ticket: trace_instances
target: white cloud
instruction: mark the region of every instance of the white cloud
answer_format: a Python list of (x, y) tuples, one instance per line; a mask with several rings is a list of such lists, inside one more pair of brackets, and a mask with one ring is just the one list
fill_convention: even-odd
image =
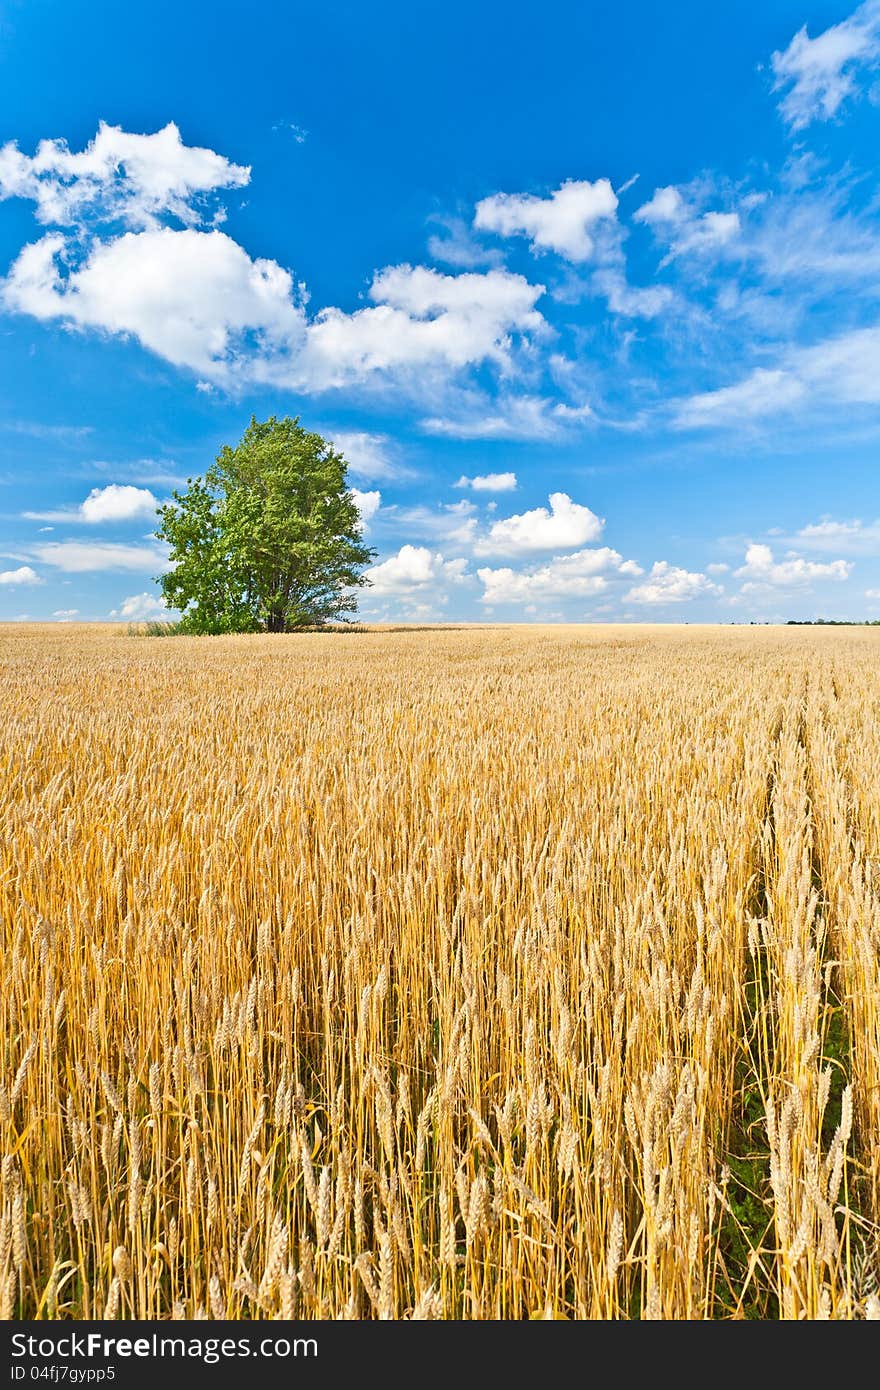
[(653, 197), (633, 214), (633, 220), (650, 226), (658, 237), (667, 243), (669, 248), (665, 263), (681, 255), (717, 252), (737, 240), (741, 231), (741, 220), (738, 212), (700, 211), (694, 201), (692, 188), (687, 199), (676, 186), (668, 186), (655, 190)]
[(811, 388), (822, 392), (835, 400), (852, 403), (873, 404), (880, 402), (880, 328), (873, 327), (857, 330), (840, 335), (793, 354), (792, 367)]
[(165, 569), (167, 562), (165, 554), (157, 548), (143, 546), (107, 543), (90, 543), (70, 541), (44, 543), (33, 547), (33, 556), (43, 563), (68, 573), (76, 573), (110, 571), (134, 571), (146, 573)]
[(738, 212), (727, 212), (709, 211), (701, 215), (696, 224), (687, 237), (677, 244), (677, 251), (698, 250), (708, 246), (725, 245), (737, 236), (741, 229), (740, 218)]
[(485, 587), (481, 602), (491, 605), (520, 603), (531, 604), (547, 599), (563, 597), (577, 598), (593, 596), (607, 588), (606, 574), (612, 572), (632, 574), (641, 572), (633, 562), (623, 560), (618, 552), (607, 547), (596, 549), (584, 549), (568, 556), (556, 556), (542, 566), (525, 571), (515, 571), (510, 568), (480, 568), (476, 574)]
[(372, 480), (390, 479), (404, 476), (407, 470), (401, 468), (391, 456), (390, 442), (386, 436), (362, 431), (334, 431), (329, 431), (334, 447), (345, 457), (351, 473), (363, 479)]
[(811, 40), (805, 25), (797, 32), (785, 50), (774, 52), (771, 59), (775, 79), (773, 90), (778, 91), (788, 89), (780, 103), (780, 111), (792, 130), (801, 130), (815, 120), (828, 120), (836, 114), (844, 100), (856, 90), (855, 73), (861, 68), (875, 67), (880, 56), (880, 2), (867, 0), (845, 20), (826, 29)]
[(114, 475), (128, 479), (133, 484), (144, 487), (151, 485), (173, 488), (183, 485), (187, 480), (186, 476), (172, 460), (144, 458), (133, 462), (127, 461), (90, 460), (78, 468), (78, 473), (87, 477)]
[(135, 337), (146, 347), (169, 362), (224, 383), (240, 378), (264, 379), (303, 347), (306, 316), (295, 298), (292, 277), (272, 260), (254, 260), (225, 233), (161, 228), (94, 243), (83, 265), (62, 278), (61, 269), (66, 243), (54, 233), (22, 249), (0, 291), (6, 308), (44, 319), (58, 318), (75, 325)]
[(461, 439), (499, 439), (542, 440), (562, 437), (573, 428), (595, 418), (589, 405), (574, 407), (542, 397), (529, 395), (511, 396), (503, 394), (494, 399), (479, 397), (465, 400), (464, 406), (448, 417), (429, 417), (420, 422), (422, 429), (429, 434)]
[(102, 122), (94, 139), (81, 153), (71, 152), (64, 140), (42, 140), (33, 158), (22, 154), (13, 141), (0, 148), (0, 199), (18, 197), (35, 201), (37, 221), (51, 225), (80, 225), (85, 219), (117, 219), (135, 229), (153, 227), (159, 214), (171, 214), (188, 225), (200, 221), (200, 202), (205, 195), (221, 189), (240, 187), (249, 182), (250, 169), (233, 163), (209, 149), (183, 145), (177, 125), (170, 123), (153, 134), (135, 134)]
[(485, 248), (474, 238), (467, 223), (462, 218), (435, 216), (429, 219), (442, 227), (445, 235), (432, 234), (428, 241), (428, 253), (432, 259), (463, 269), (472, 269), (485, 265), (498, 265), (501, 261), (500, 250)]
[(534, 306), (544, 292), (543, 285), (533, 285), (522, 276), (499, 270), (448, 276), (427, 267), (404, 264), (386, 268), (375, 276), (368, 294), (376, 305), (349, 314), (333, 307), (323, 310), (311, 321), (299, 369), (303, 377), (315, 389), (341, 387), (379, 373), (433, 370), (446, 373), (485, 362), (510, 370), (513, 334), (543, 333), (547, 325)]
[(68, 622), (80, 614), (78, 609), (65, 609), (63, 610), (55, 610), (52, 615), (61, 622)]
[(453, 504), (442, 504), (439, 511), (420, 505), (394, 510), (394, 520), (397, 528), (406, 529), (409, 533), (428, 538), (447, 544), (471, 545), (476, 535), (477, 521), (473, 514), (477, 508), (467, 498)]
[(66, 444), (79, 442), (94, 432), (94, 426), (49, 425), (42, 422), (20, 421), (0, 421), (0, 429), (40, 439), (46, 439)]
[(800, 401), (805, 391), (804, 384), (787, 371), (758, 368), (740, 383), (709, 392), (699, 393), (683, 401), (678, 408), (673, 423), (676, 428), (687, 429), (741, 422), (780, 411)]
[[(504, 374), (513, 370), (516, 352), (549, 329), (535, 306), (545, 289), (503, 269), (447, 275), (426, 266), (395, 265), (376, 272), (368, 293), (371, 304), (352, 313), (330, 306), (308, 317), (306, 289), (273, 259), (253, 258), (214, 222), (209, 230), (198, 228), (200, 200), (207, 194), (246, 182), (250, 172), (211, 152), (184, 147), (174, 125), (151, 136), (135, 136), (103, 125), (91, 147), (75, 156), (60, 142), (43, 142), (32, 160), (7, 144), (0, 159), (2, 196), (34, 198), (41, 221), (77, 227), (69, 237), (56, 230), (22, 249), (0, 287), (0, 302), (8, 311), (132, 338), (161, 358), (196, 375), (199, 389), (255, 384), (297, 390), (320, 391), (395, 379), (428, 396), (451, 375), (489, 362)], [(184, 221), (184, 228), (159, 225), (159, 214)], [(111, 225), (98, 235), (102, 217), (110, 217)]]
[(802, 402), (812, 408), (829, 403), (880, 404), (880, 328), (863, 328), (827, 339), (811, 347), (791, 350), (779, 368), (758, 368), (740, 382), (715, 391), (697, 394), (679, 403), (673, 423), (678, 428), (696, 428), (709, 425), (725, 425), (776, 413)]
[(283, 132), (290, 135), (297, 144), (304, 144), (309, 134), (307, 130), (289, 119), (282, 119), (272, 125), (272, 132)]
[(445, 560), (442, 554), (432, 552), (427, 548), (406, 544), (393, 556), (365, 571), (371, 586), (371, 592), (377, 596), (394, 595), (408, 595), (431, 591), (432, 597), (448, 583), (460, 583), (464, 581), (467, 562), (463, 559)]
[(377, 490), (373, 491), (360, 491), (354, 487), (351, 491), (362, 522), (365, 528), (378, 511), (381, 504), (381, 492)]
[(721, 562), (711, 563), (706, 566), (707, 573), (715, 575), (723, 574), (728, 572), (730, 567), (728, 564)]
[(865, 597), (872, 599), (880, 599), (880, 589), (865, 589)]
[[(791, 280), (799, 282), (802, 292), (809, 297), (827, 292), (834, 281), (846, 283), (864, 281), (873, 288), (880, 272), (880, 239), (876, 222), (870, 211), (855, 210), (850, 203), (852, 189), (845, 179), (828, 179), (816, 190), (786, 183), (750, 217), (745, 230), (742, 248), (744, 258), (753, 264), (772, 287)], [(766, 328), (772, 332), (774, 312), (778, 323), (779, 313), (792, 310), (777, 294), (771, 297)], [(756, 292), (745, 290), (744, 297)]]
[(574, 502), (566, 493), (556, 492), (549, 496), (550, 508), (540, 507), (496, 521), (491, 526), (487, 535), (475, 545), (475, 553), (482, 555), (497, 553), (518, 554), (575, 548), (600, 536), (605, 523), (587, 507)]
[(155, 515), (158, 501), (149, 489), (126, 485), (110, 484), (102, 488), (93, 488), (86, 499), (76, 508), (43, 512), (31, 511), (22, 514), (26, 519), (97, 524), (108, 522), (125, 522)]
[(169, 609), (162, 599), (148, 592), (142, 593), (124, 598), (118, 610), (112, 610), (109, 615), (111, 619), (119, 619), (133, 621), (147, 621), (153, 619), (167, 619), (169, 615)]
[(369, 292), (377, 305), (348, 314), (331, 307), (307, 322), (301, 294), (288, 272), (271, 260), (254, 260), (224, 232), (161, 228), (94, 243), (82, 267), (61, 276), (66, 244), (56, 233), (22, 249), (0, 291), (6, 309), (131, 337), (164, 359), (227, 387), (249, 381), (318, 391), (364, 381), (374, 375), (433, 371), (445, 374), (489, 360), (505, 371), (512, 365), (513, 335), (542, 331), (546, 325), (534, 306), (544, 289), (506, 271), (447, 276), (423, 267), (397, 266), (378, 273)]
[(829, 538), (836, 542), (842, 539), (849, 539), (862, 533), (863, 526), (861, 521), (841, 522), (826, 519), (821, 522), (809, 524), (797, 531), (798, 537), (806, 539), (824, 541)]
[(143, 345), (171, 363), (228, 386), (244, 380), (315, 389), (338, 387), (381, 373), (430, 368), (448, 371), (490, 360), (503, 369), (510, 366), (513, 333), (540, 331), (545, 322), (533, 306), (544, 289), (505, 271), (447, 276), (423, 267), (397, 266), (377, 274), (369, 293), (378, 305), (348, 314), (331, 307), (308, 323), (290, 274), (272, 260), (253, 260), (226, 233), (162, 228), (95, 243), (83, 266), (62, 278), (63, 239), (54, 233), (22, 249), (2, 287), (2, 300), (9, 310), (136, 337)]
[(616, 217), (617, 198), (608, 179), (600, 179), (594, 182), (569, 180), (545, 199), (533, 195), (499, 193), (483, 199), (476, 206), (474, 225), (479, 230), (494, 232), (502, 236), (524, 235), (528, 238), (533, 252), (552, 250), (570, 261), (579, 262), (588, 260), (594, 255), (596, 223)]
[(626, 597), (635, 603), (658, 606), (719, 594), (722, 590), (701, 572), (690, 572), (683, 568), (673, 566), (665, 561), (654, 562), (648, 577), (644, 583), (629, 590)]
[(852, 554), (880, 554), (880, 518), (869, 524), (857, 519), (849, 521), (836, 521), (827, 517), (819, 522), (809, 524), (797, 531), (795, 539), (801, 547), (821, 552), (837, 550)]
[(612, 313), (625, 317), (640, 318), (653, 318), (668, 310), (675, 300), (675, 295), (669, 287), (660, 285), (643, 287), (634, 286), (628, 283), (623, 272), (614, 267), (595, 271), (591, 283), (595, 291), (605, 297)]
[(25, 565), (14, 570), (0, 571), (0, 585), (11, 587), (38, 585), (43, 582), (33, 568)]
[(735, 577), (748, 581), (742, 585), (742, 593), (759, 591), (769, 586), (785, 588), (806, 586), (817, 580), (844, 581), (848, 578), (852, 568), (851, 562), (840, 559), (825, 563), (807, 560), (793, 552), (788, 552), (784, 559), (776, 561), (769, 546), (757, 543), (748, 545), (745, 557), (745, 564), (734, 572)]
[(686, 216), (686, 208), (684, 200), (676, 186), (665, 186), (655, 190), (652, 198), (638, 208), (633, 215), (633, 220), (643, 222), (652, 226), (678, 222)]
[(516, 490), (517, 484), (517, 478), (515, 472), (503, 472), (501, 473), (492, 473), (470, 477), (462, 475), (453, 486), (457, 488), (468, 488), (475, 491), (504, 492)]

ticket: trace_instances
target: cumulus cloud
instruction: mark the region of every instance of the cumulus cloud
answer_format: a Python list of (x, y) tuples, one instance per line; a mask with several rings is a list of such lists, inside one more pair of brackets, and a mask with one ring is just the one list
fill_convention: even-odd
[(516, 490), (517, 484), (517, 478), (515, 472), (501, 472), (469, 477), (463, 474), (453, 486), (457, 488), (462, 488), (496, 493)]
[(801, 130), (815, 120), (827, 120), (835, 116), (845, 99), (856, 91), (856, 73), (875, 67), (880, 59), (880, 3), (876, 0), (867, 0), (846, 19), (826, 29), (811, 40), (805, 25), (796, 33), (785, 50), (773, 52), (771, 61), (774, 75), (774, 91), (786, 91), (779, 105), (780, 113), (793, 131)]
[(445, 374), (486, 362), (508, 371), (512, 363), (513, 335), (542, 334), (547, 325), (535, 306), (545, 287), (529, 283), (523, 276), (500, 270), (446, 275), (426, 267), (405, 264), (386, 268), (375, 276), (368, 294), (375, 305), (348, 314), (334, 307), (320, 311), (310, 323), (297, 373), (315, 389), (337, 388), (380, 374), (434, 370)]
[(764, 544), (754, 543), (748, 546), (743, 566), (734, 571), (735, 577), (746, 581), (742, 586), (742, 593), (756, 592), (768, 587), (799, 588), (810, 585), (815, 580), (846, 581), (852, 569), (852, 563), (839, 558), (830, 562), (809, 561), (790, 550), (782, 560), (775, 560), (770, 547)]
[(604, 547), (595, 549), (584, 549), (568, 556), (556, 556), (542, 566), (516, 572), (509, 567), (478, 569), (477, 576), (485, 587), (481, 602), (488, 604), (533, 604), (547, 599), (589, 597), (601, 592), (608, 586), (607, 574), (613, 572), (629, 575), (642, 573), (638, 566), (622, 557), (616, 550)]
[(22, 153), (14, 141), (0, 148), (0, 199), (18, 197), (35, 202), (37, 220), (46, 225), (80, 225), (87, 219), (117, 220), (137, 230), (155, 225), (159, 214), (170, 214), (189, 226), (200, 220), (204, 196), (222, 189), (241, 187), (249, 182), (250, 169), (233, 163), (210, 149), (185, 145), (174, 122), (152, 134), (136, 134), (101, 122), (96, 136), (81, 153), (72, 152), (63, 139), (41, 140), (33, 157)]
[(626, 596), (632, 602), (652, 606), (659, 606), (722, 593), (720, 586), (712, 582), (705, 573), (688, 571), (683, 568), (674, 566), (665, 561), (659, 561), (654, 563), (645, 582), (630, 589)]
[(78, 507), (51, 511), (28, 511), (22, 514), (27, 519), (36, 520), (98, 524), (110, 522), (126, 522), (154, 516), (159, 502), (149, 489), (128, 485), (110, 484), (101, 488), (93, 488), (87, 497)]
[(123, 599), (119, 609), (110, 611), (109, 618), (133, 621), (147, 621), (153, 619), (167, 619), (169, 615), (169, 609), (162, 599), (148, 592), (143, 592)]
[(475, 553), (482, 555), (495, 553), (522, 554), (533, 552), (573, 549), (599, 537), (605, 523), (587, 507), (575, 502), (564, 492), (554, 492), (549, 497), (550, 508), (540, 507), (496, 521), (490, 527), (487, 535), (479, 540), (475, 546)]
[(442, 554), (433, 552), (426, 547), (407, 544), (402, 546), (397, 554), (365, 571), (373, 594), (378, 596), (423, 594), (431, 591), (432, 598), (437, 599), (437, 591), (441, 590), (448, 584), (459, 584), (465, 580), (467, 561), (461, 558), (446, 561)]
[(55, 618), (60, 622), (68, 622), (79, 615), (79, 609), (64, 609), (60, 610), (55, 610), (52, 615)]
[(29, 566), (25, 565), (13, 570), (0, 571), (0, 585), (8, 587), (30, 586), (37, 585), (43, 582), (37, 573)]
[(161, 228), (137, 233), (130, 232), (108, 242), (95, 242), (82, 266), (63, 275), (65, 241), (53, 233), (22, 249), (0, 290), (4, 307), (44, 320), (58, 319), (76, 326), (137, 338), (142, 345), (174, 365), (228, 384), (241, 377), (267, 380), (304, 346), (306, 328), (305, 315), (289, 273), (270, 260), (254, 260), (224, 232)]
[(615, 218), (618, 201), (609, 180), (603, 178), (594, 182), (569, 180), (546, 198), (525, 194), (499, 193), (483, 199), (476, 205), (474, 225), (478, 230), (493, 232), (505, 237), (520, 235), (527, 237), (533, 252), (552, 251), (573, 262), (583, 262), (592, 258), (595, 248), (596, 225)]
[[(61, 141), (44, 141), (32, 159), (7, 144), (0, 158), (2, 196), (34, 199), (41, 222), (76, 230), (69, 235), (55, 229), (21, 250), (0, 287), (0, 302), (7, 310), (134, 339), (164, 360), (195, 373), (200, 389), (255, 384), (317, 392), (404, 376), (424, 393), (432, 381), (487, 362), (504, 372), (511, 370), (517, 348), (548, 329), (535, 305), (544, 288), (502, 269), (446, 275), (425, 266), (397, 265), (376, 272), (368, 293), (371, 304), (352, 313), (330, 306), (309, 317), (305, 288), (274, 260), (253, 257), (216, 225), (199, 227), (203, 197), (246, 182), (250, 172), (209, 151), (184, 146), (174, 125), (146, 137), (103, 126), (87, 151), (73, 155)], [(184, 222), (184, 227), (163, 225), (162, 217)]]
[(45, 564), (68, 573), (77, 573), (111, 571), (133, 571), (148, 573), (165, 569), (167, 562), (164, 552), (155, 547), (107, 543), (90, 543), (71, 541), (44, 543), (33, 547), (32, 552), (35, 558)]

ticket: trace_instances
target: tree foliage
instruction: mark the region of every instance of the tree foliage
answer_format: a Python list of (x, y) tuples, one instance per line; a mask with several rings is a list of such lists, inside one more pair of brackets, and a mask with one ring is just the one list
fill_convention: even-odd
[(254, 416), (237, 446), (225, 446), (204, 476), (188, 480), (187, 487), (159, 509), (160, 523), (156, 535), (170, 546), (170, 570), (158, 579), (166, 602), (183, 613), (180, 630), (195, 633), (252, 632), (287, 632), (340, 620), (356, 610), (355, 590), (367, 582), (362, 571), (375, 553), (363, 541), (360, 514), (348, 485), (346, 459), (318, 434), (304, 430), (296, 416), (258, 422)]

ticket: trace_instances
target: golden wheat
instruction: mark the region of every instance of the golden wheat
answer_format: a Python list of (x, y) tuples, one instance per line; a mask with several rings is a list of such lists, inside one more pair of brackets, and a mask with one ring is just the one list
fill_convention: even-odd
[(875, 1223), (880, 1195), (880, 699), (875, 632), (716, 628), (498, 628), (158, 641), (109, 628), (5, 628), (0, 635), (0, 906), (3, 911), (0, 1298), (6, 1318), (553, 1318), (878, 1317)]

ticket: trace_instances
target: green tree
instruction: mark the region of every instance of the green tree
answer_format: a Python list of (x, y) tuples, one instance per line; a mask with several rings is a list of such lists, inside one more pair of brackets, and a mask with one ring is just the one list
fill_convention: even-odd
[(225, 446), (203, 478), (188, 479), (187, 487), (159, 509), (160, 523), (155, 535), (170, 546), (170, 569), (159, 580), (166, 603), (182, 612), (181, 630), (194, 633), (253, 632), (287, 632), (338, 620), (357, 609), (354, 590), (368, 582), (362, 572), (375, 553), (363, 541), (360, 516), (347, 482), (347, 466), (343, 456), (318, 434), (306, 431), (297, 418), (272, 418), (262, 423), (253, 418), (237, 446)]

